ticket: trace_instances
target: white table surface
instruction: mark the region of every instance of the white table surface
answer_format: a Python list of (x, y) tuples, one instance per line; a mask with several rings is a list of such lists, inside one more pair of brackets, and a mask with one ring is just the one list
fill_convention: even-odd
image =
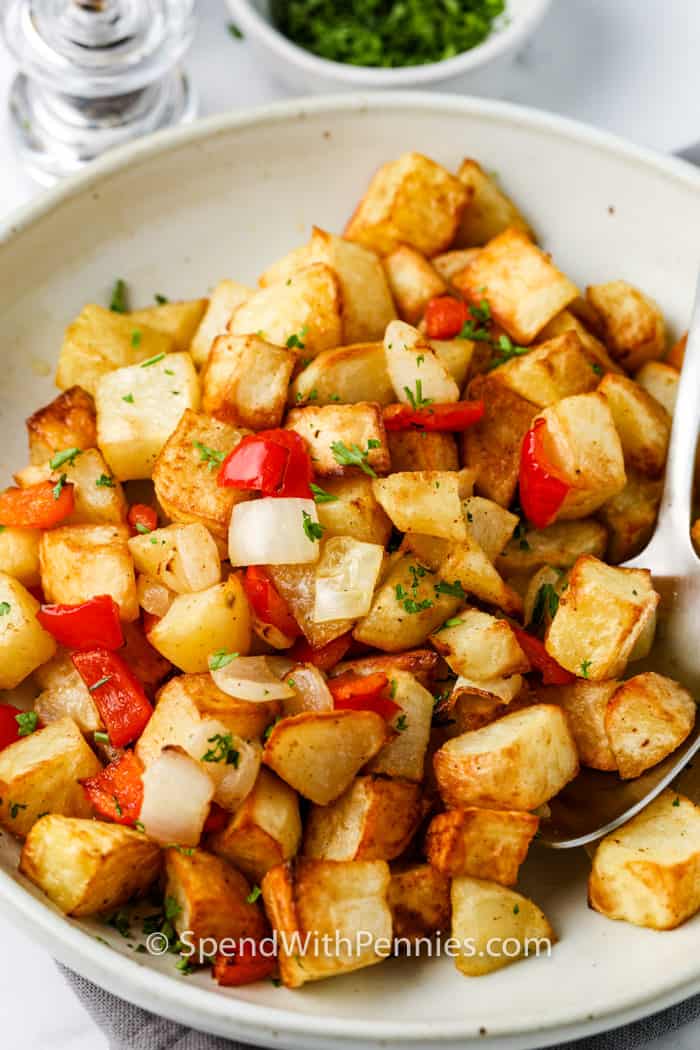
[[(554, 0), (552, 11), (509, 75), (504, 96), (522, 103), (562, 113), (608, 129), (660, 150), (673, 150), (700, 139), (700, 60), (700, 4), (695, 0)], [(3, 1046), (11, 1050), (106, 1050), (106, 1041), (67, 988), (50, 957), (0, 915), (0, 1028)], [(252, 106), (282, 97), (284, 90), (269, 80), (251, 57), (246, 42), (233, 39), (226, 31), (227, 15), (222, 0), (200, 0), (201, 25), (187, 65), (200, 97), (202, 114)], [(8, 211), (40, 192), (19, 169), (10, 146), (4, 100), (13, 74), (11, 61), (0, 44), (0, 211)], [(656, 1041), (649, 1050), (694, 1050), (700, 1043), (700, 1022)]]

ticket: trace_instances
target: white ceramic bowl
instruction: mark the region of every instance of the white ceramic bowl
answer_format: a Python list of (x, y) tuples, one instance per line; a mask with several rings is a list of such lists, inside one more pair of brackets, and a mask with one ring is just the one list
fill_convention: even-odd
[(290, 88), (300, 93), (322, 93), (332, 91), (362, 91), (370, 89), (429, 88), (497, 97), (503, 93), (504, 73), (515, 57), (516, 52), (535, 31), (552, 0), (508, 0), (506, 15), (491, 35), (480, 45), (455, 57), (436, 63), (392, 69), (354, 66), (321, 58), (294, 43), (277, 30), (271, 17), (269, 0), (226, 0), (236, 26), (240, 28), (270, 74)]
[[(151, 303), (155, 292), (176, 298), (199, 295), (224, 275), (251, 282), (264, 266), (305, 239), (312, 222), (338, 231), (378, 165), (408, 149), (419, 149), (453, 168), (467, 152), (495, 170), (531, 218), (559, 264), (581, 284), (624, 276), (657, 297), (676, 332), (689, 321), (700, 238), (700, 175), (680, 162), (662, 158), (561, 119), (495, 103), (433, 95), (386, 95), (286, 103), (240, 116), (224, 116), (132, 145), (50, 193), (0, 227), (0, 314), (2, 321), (0, 483), (26, 458), (23, 418), (55, 394), (48, 374), (55, 364), (63, 328), (86, 301), (106, 302), (115, 277), (127, 278), (136, 303)], [(196, 1027), (254, 1043), (298, 1048), (477, 1047), (515, 1050), (559, 1042), (619, 1024), (700, 991), (699, 917), (673, 932), (662, 934), (607, 920), (586, 907), (586, 854), (532, 850), (523, 870), (522, 889), (542, 906), (561, 938), (550, 958), (531, 959), (475, 981), (460, 977), (450, 959), (399, 960), (293, 992), (264, 983), (239, 990), (218, 991), (207, 972), (186, 978), (176, 975), (172, 955), (159, 960), (133, 953), (115, 931), (93, 922), (67, 921), (16, 872), (17, 844), (0, 837), (0, 898), (6, 914), (67, 965), (128, 1000)]]

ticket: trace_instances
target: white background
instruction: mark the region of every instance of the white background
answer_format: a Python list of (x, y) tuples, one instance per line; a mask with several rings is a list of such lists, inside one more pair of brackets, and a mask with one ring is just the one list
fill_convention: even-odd
[[(639, 143), (669, 152), (700, 139), (700, 4), (697, 0), (554, 0), (552, 10), (533, 40), (517, 60), (503, 87), (505, 98), (565, 114), (627, 136)], [(0, 925), (0, 1039), (6, 1050), (106, 1050), (107, 1044), (64, 983), (52, 960), (1, 916)], [(201, 25), (187, 66), (199, 95), (201, 114), (248, 107), (283, 97), (283, 90), (269, 79), (250, 55), (246, 42), (233, 39), (226, 31), (227, 15), (222, 0), (200, 0)], [(12, 62), (0, 46), (0, 212), (8, 211), (39, 192), (17, 166), (9, 141), (5, 101), (13, 73)], [(700, 1022), (655, 1042), (649, 1050), (694, 1050), (700, 1043)]]

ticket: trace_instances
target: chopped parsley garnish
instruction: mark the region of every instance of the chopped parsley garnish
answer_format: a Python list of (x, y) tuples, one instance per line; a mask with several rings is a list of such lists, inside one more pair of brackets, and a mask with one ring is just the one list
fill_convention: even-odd
[(449, 619), (444, 622), (439, 630), (443, 630), (451, 628), (456, 627), (463, 624), (464, 620), (458, 617), (454, 617)]
[(531, 347), (526, 347), (513, 344), (509, 337), (503, 333), (497, 340), (491, 342), (497, 353), (492, 359), (488, 367), (489, 372), (494, 369), (516, 357), (524, 355), (530, 352)]
[(310, 486), (313, 495), (314, 501), (319, 504), (328, 503), (338, 501), (338, 497), (328, 492), (316, 484), (312, 482)]
[(182, 908), (174, 896), (166, 896), (164, 902), (164, 910), (165, 918), (170, 921), (178, 917), (182, 913)]
[(267, 726), (263, 734), (263, 741), (267, 742), (275, 727), (277, 723), (281, 721), (281, 716), (277, 716), (271, 724)]
[(235, 39), (240, 40), (244, 38), (244, 34), (236, 24), (230, 21), (227, 25), (227, 30), (230, 36)]
[(416, 364), (419, 368), (421, 366), (425, 359), (425, 355), (423, 354), (419, 354), (416, 358)]
[(249, 903), (255, 903), (261, 895), (262, 891), (259, 885), (255, 885), (247, 896), (245, 900)]
[(201, 442), (196, 440), (192, 442), (194, 448), (200, 452), (200, 461), (207, 464), (210, 471), (221, 465), (225, 457), (225, 453), (205, 445)]
[(458, 336), (473, 341), (488, 343), (494, 350), (495, 354), (488, 367), (489, 372), (513, 358), (528, 353), (530, 348), (516, 345), (511, 340), (508, 335), (503, 334), (496, 338), (492, 333), (491, 328), (493, 321), (490, 305), (486, 299), (482, 299), (479, 305), (469, 304), (469, 317)]
[(402, 584), (397, 584), (394, 589), (396, 601), (410, 614), (416, 614), (433, 606), (433, 602), (429, 597), (418, 601), (418, 593), (421, 580), (431, 571), (420, 565), (410, 565), (409, 570), (411, 577), (411, 592), (409, 593)]
[(115, 488), (115, 483), (112, 477), (103, 473), (97, 480), (96, 478), (95, 485), (99, 487)]
[(311, 542), (319, 542), (323, 535), (324, 527), (319, 523), (314, 521), (311, 516), (307, 511), (302, 511), (303, 523), (303, 529), (306, 536)]
[(134, 403), (134, 398), (132, 393), (122, 396), (122, 400), (127, 403), (132, 404)]
[(94, 683), (88, 687), (90, 692), (93, 692), (107, 683), (111, 680), (112, 676), (110, 675), (105, 675), (99, 679)]
[(229, 665), (233, 660), (238, 658), (239, 653), (235, 652), (228, 652), (224, 649), (220, 649), (211, 654), (208, 661), (210, 670), (219, 670)]
[(601, 366), (598, 362), (592, 362), (591, 367), (593, 371), (597, 376), (601, 376), (603, 374), (603, 370)]
[(181, 975), (188, 976), (194, 972), (194, 968), (188, 957), (184, 956), (181, 956), (176, 963), (176, 968)]
[(9, 803), (9, 811), (11, 819), (15, 819), (18, 815), (20, 810), (24, 810), (28, 809), (27, 804), (22, 804), (14, 802)]
[(4, 616), (9, 614), (11, 610), (11, 605), (6, 601), (2, 601), (0, 604), (0, 616)]
[(331, 450), (336, 461), (339, 465), (346, 466), (354, 466), (359, 468), (364, 473), (371, 477), (377, 477), (375, 472), (368, 462), (369, 453), (372, 448), (378, 447), (380, 443), (375, 439), (369, 439), (367, 450), (362, 451), (356, 443), (352, 443), (349, 448), (343, 441), (335, 441), (331, 446)]
[(99, 731), (95, 731), (93, 734), (93, 738), (95, 743), (109, 745), (109, 736), (107, 732)]
[(516, 903), (513, 908), (513, 914), (515, 915), (519, 914), (520, 908), (519, 909), (519, 904)]
[(36, 730), (38, 723), (38, 715), (33, 711), (21, 713), (15, 716), (18, 727), (18, 732), (20, 737), (31, 735)]
[(81, 454), (82, 450), (76, 447), (72, 447), (56, 453), (49, 462), (49, 466), (51, 470), (57, 470), (61, 467), (67, 464), (71, 466), (74, 464), (76, 458)]
[(390, 697), (392, 700), (395, 698), (397, 690), (397, 681), (393, 678), (390, 683)]
[(513, 538), (518, 541), (519, 550), (530, 550), (531, 548), (527, 538), (527, 528), (523, 521), (521, 520), (516, 527), (513, 534)]
[(589, 670), (591, 666), (592, 662), (591, 660), (585, 660), (581, 662), (580, 670), (581, 676), (585, 679), (589, 679)]
[(58, 500), (60, 497), (63, 489), (67, 482), (67, 476), (64, 472), (54, 486), (52, 491), (54, 500)]
[(129, 916), (124, 911), (118, 911), (106, 920), (106, 924), (116, 930), (125, 940), (131, 936), (131, 930)]
[(110, 310), (119, 313), (126, 313), (128, 308), (127, 301), (127, 289), (125, 281), (121, 279), (117, 279), (113, 287), (110, 303)]
[(155, 301), (158, 305), (163, 305), (169, 303), (169, 298), (159, 293), (155, 293), (154, 297)]
[(287, 338), (286, 342), (286, 346), (291, 349), (304, 349), (305, 347), (304, 339), (308, 332), (308, 326), (304, 324), (298, 333), (294, 333)]
[(399, 732), (404, 732), (408, 727), (407, 717), (405, 713), (400, 715), (394, 725), (395, 729)]
[(555, 615), (559, 605), (559, 596), (552, 583), (544, 583), (538, 590), (533, 609), (531, 621), (533, 625), (538, 626), (543, 624), (547, 614), (551, 620)]
[(119, 800), (115, 793), (112, 797), (115, 807), (116, 812), (119, 817), (123, 816), (123, 810)]
[(410, 404), (414, 411), (432, 404), (434, 399), (430, 398), (424, 398), (422, 392), (422, 380), (417, 379), (415, 385), (415, 392), (405, 385), (403, 389), (407, 397)]
[(152, 533), (152, 530), (148, 526), (138, 521), (135, 526), (137, 533), (144, 535)]
[(679, 807), (680, 805), (680, 799), (677, 795), (672, 803), (673, 808), (674, 807)]
[(224, 734), (215, 734), (206, 741), (213, 746), (202, 755), (201, 761), (213, 763), (224, 762), (238, 768), (240, 758), (240, 754), (238, 750), (234, 748), (231, 733)]
[(141, 331), (137, 329), (132, 332), (131, 339), (131, 346), (134, 348), (138, 348), (141, 343), (142, 335)]
[(442, 580), (433, 586), (437, 595), (448, 595), (455, 598), (466, 599), (466, 593), (460, 581), (455, 581), (452, 583)]
[[(146, 360), (141, 363), (140, 367), (144, 368), (149, 367), (159, 362), (164, 359), (166, 355), (164, 351)], [(138, 335), (140, 344), (141, 333), (134, 333), (134, 335)], [(132, 345), (139, 345), (133, 343), (133, 336), (132, 339)]]

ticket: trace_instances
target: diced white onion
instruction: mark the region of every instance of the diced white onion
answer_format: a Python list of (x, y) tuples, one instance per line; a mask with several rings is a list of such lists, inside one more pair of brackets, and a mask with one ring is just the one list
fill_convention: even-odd
[[(216, 719), (205, 719), (192, 730), (185, 746), (188, 753), (199, 762), (214, 784), (214, 801), (230, 812), (234, 812), (251, 791), (257, 777), (261, 763), (262, 749), (257, 741), (248, 742), (232, 733), (224, 723)], [(224, 741), (229, 745), (229, 751), (221, 746)], [(233, 755), (235, 761), (227, 761), (229, 754)], [(209, 755), (216, 760), (205, 760), (205, 755)]]
[(348, 537), (333, 537), (324, 544), (320, 560), (316, 570), (315, 597), (313, 617), (315, 622), (327, 622), (342, 619), (355, 619), (367, 614), (371, 606), (374, 590), (383, 563), (384, 551), (383, 546), (358, 541)]
[(199, 842), (214, 793), (214, 785), (211, 778), (191, 756), (177, 749), (167, 748), (147, 767), (142, 776), (143, 788), (143, 801), (139, 818), (147, 836), (164, 845), (171, 843), (184, 846), (196, 846)]
[(154, 578), (145, 574), (140, 574), (137, 579), (137, 593), (139, 605), (148, 613), (162, 618), (168, 611), (176, 595), (164, 585)]
[(233, 509), (229, 530), (229, 555), (232, 565), (254, 565), (263, 564), (278, 565), (312, 563), (319, 558), (319, 541), (308, 537), (303, 523), (318, 524), (318, 516), (314, 501), (300, 498), (278, 498), (267, 497), (238, 504)]
[(195, 523), (180, 529), (177, 536), (177, 554), (172, 563), (173, 589), (181, 593), (199, 592), (217, 584), (221, 579), (221, 569), (220, 558), (216, 542), (206, 527), (200, 524)]
[(280, 677), (278, 660), (282, 659), (287, 668), (290, 662), (282, 658), (259, 656), (236, 658), (223, 667), (211, 670), (211, 676), (218, 688), (228, 695), (238, 699), (256, 702), (263, 702), (286, 698), (293, 695), (293, 689)]
[(453, 402), (459, 400), (459, 388), (445, 364), (415, 328), (401, 321), (391, 321), (385, 332), (384, 344), (388, 373), (398, 401), (411, 405), (413, 400), (431, 400), (436, 403)]
[(331, 711), (334, 707), (334, 702), (323, 673), (313, 665), (296, 665), (289, 673), (288, 680), (293, 686), (294, 695), (283, 702), (284, 717), (308, 711)]

